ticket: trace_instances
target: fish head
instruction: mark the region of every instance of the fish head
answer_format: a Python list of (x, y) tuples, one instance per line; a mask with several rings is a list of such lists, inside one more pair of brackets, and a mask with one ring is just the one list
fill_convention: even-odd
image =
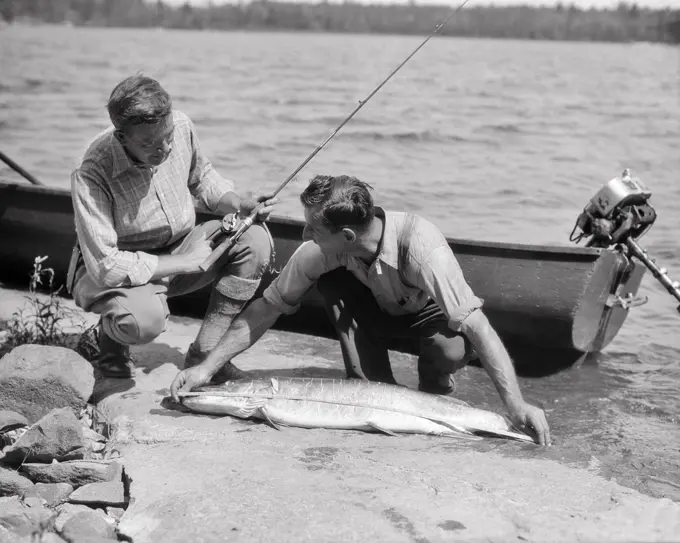
[(197, 387), (190, 392), (180, 393), (181, 404), (194, 411), (208, 414), (236, 416), (242, 418), (247, 418), (253, 415), (271, 396), (271, 383), (263, 381), (240, 380), (242, 381), (228, 381), (222, 384)]

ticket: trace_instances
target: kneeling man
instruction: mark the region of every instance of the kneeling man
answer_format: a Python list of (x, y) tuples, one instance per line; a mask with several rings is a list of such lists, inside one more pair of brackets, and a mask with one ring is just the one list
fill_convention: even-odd
[(416, 338), (420, 346), (418, 364), (419, 390), (440, 394), (452, 393), (451, 374), (478, 356), (490, 376), (516, 425), (534, 429), (541, 444), (550, 444), (549, 429), (543, 410), (524, 402), (512, 362), (499, 337), (481, 310), (482, 304), (465, 281), (462, 271), (443, 234), (431, 223), (413, 214), (386, 211), (374, 206), (368, 185), (353, 177), (316, 176), (301, 195), (305, 216), (304, 243), (297, 249), (280, 274), (257, 300), (244, 310), (203, 363), (179, 373), (170, 387), (176, 401), (179, 393), (204, 384), (232, 358), (255, 343), (280, 315), (296, 312), (302, 297), (316, 283), (325, 301), (326, 308), (339, 336), (348, 377), (395, 383), (383, 339), (393, 336)]
[[(168, 314), (167, 297), (187, 293), (213, 284), (207, 313), (197, 337), (188, 351), (185, 364), (191, 366), (201, 362), (222, 337), (234, 318), (254, 295), (271, 255), (272, 241), (263, 224), (255, 224), (205, 273), (199, 267), (211, 253), (214, 239), (220, 233), (221, 221), (213, 220), (197, 226), (193, 197), (210, 210), (221, 214), (238, 213), (249, 215), (260, 201), (266, 202), (257, 218), (266, 220), (276, 200), (264, 195), (251, 199), (242, 199), (234, 191), (234, 183), (219, 176), (201, 150), (193, 123), (185, 114), (173, 109), (170, 97), (157, 81), (139, 74), (125, 79), (113, 89), (108, 104), (108, 112), (113, 126), (96, 137), (87, 150), (81, 164), (72, 174), (71, 184), (77, 239), (69, 271), (68, 287), (78, 307), (101, 316), (99, 327), (99, 355), (95, 365), (103, 376), (124, 378), (132, 376), (134, 367), (129, 355), (129, 345), (149, 343), (164, 330)], [(217, 378), (224, 380), (237, 378), (243, 374), (231, 364), (224, 364)]]

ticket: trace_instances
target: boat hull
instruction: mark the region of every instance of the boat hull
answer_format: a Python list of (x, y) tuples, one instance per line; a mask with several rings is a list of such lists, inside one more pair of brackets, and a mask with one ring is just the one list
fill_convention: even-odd
[[(449, 243), (473, 291), (484, 300), (484, 311), (515, 359), (543, 367), (570, 364), (587, 353), (600, 351), (615, 337), (627, 315), (626, 308), (606, 306), (610, 294), (636, 294), (645, 270), (639, 263), (630, 268), (627, 259), (613, 251), (591, 248), (543, 246), (449, 239)], [(64, 283), (72, 248), (76, 239), (70, 193), (66, 190), (0, 182), (0, 283), (25, 289), (35, 256), (50, 256), (46, 263), (55, 270), (55, 285)], [(334, 334), (315, 288), (305, 296), (301, 309), (294, 315), (281, 317), (276, 323), (277, 328), (330, 337)], [(276, 257), (274, 268), (280, 270), (301, 242), (303, 222), (292, 219), (273, 216), (268, 223), (275, 241)], [(169, 301), (173, 313), (202, 318), (207, 302), (209, 287)], [(394, 342), (390, 348), (414, 353), (416, 345)], [(221, 218), (212, 214), (198, 211), (197, 222)], [(276, 276), (270, 271), (264, 277), (261, 290)]]

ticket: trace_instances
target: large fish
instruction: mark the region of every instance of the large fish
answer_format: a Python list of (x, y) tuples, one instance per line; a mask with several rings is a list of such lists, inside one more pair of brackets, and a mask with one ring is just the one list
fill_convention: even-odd
[(213, 415), (229, 415), (242, 418), (257, 418), (268, 421), (275, 427), (279, 425), (312, 428), (347, 429), (384, 432), (388, 434), (409, 433), (458, 437), (491, 436), (534, 442), (532, 437), (518, 431), (507, 418), (492, 412), (472, 407), (461, 401), (449, 397), (425, 393), (404, 387), (368, 381), (318, 378), (274, 378), (269, 379), (232, 381), (222, 385), (198, 387), (192, 391), (179, 394), (182, 404), (193, 411)]

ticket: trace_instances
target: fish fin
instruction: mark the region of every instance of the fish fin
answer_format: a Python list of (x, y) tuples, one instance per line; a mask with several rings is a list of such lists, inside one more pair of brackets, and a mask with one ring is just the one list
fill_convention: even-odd
[(271, 426), (277, 430), (281, 430), (281, 427), (272, 421), (268, 414), (266, 410), (266, 407), (263, 406), (258, 409), (263, 417)]
[(521, 441), (530, 441), (538, 444), (538, 437), (534, 429), (530, 427), (520, 428), (512, 422), (512, 420), (507, 416), (503, 414), (503, 417), (509, 426), (509, 434), (501, 433), (502, 437), (507, 437)]
[(450, 423), (449, 422), (437, 419), (429, 419), (429, 420), (457, 432), (468, 435), (473, 435), (473, 433), (465, 428), (461, 426)]
[(475, 435), (482, 437), (501, 438), (505, 438), (518, 441), (534, 443), (537, 443), (537, 440), (524, 432), (520, 431), (505, 431), (501, 430), (487, 431), (479, 430), (481, 431), (474, 431)]
[(397, 434), (396, 433), (381, 426), (374, 422), (369, 420), (370, 421), (366, 421), (366, 424), (371, 427), (380, 432), (392, 436), (397, 436)]
[(456, 425), (445, 421), (434, 419), (429, 419), (429, 420), (456, 432), (459, 435), (448, 435), (448, 437), (451, 437), (467, 439), (473, 441), (477, 441), (483, 439), (477, 436), (476, 434), (469, 430), (461, 426)]
[(249, 398), (239, 410), (234, 413), (235, 416), (242, 418), (248, 418), (253, 416), (256, 411), (261, 410), (267, 401), (267, 399), (263, 398)]
[(270, 379), (272, 391), (275, 393), (279, 391), (279, 382), (277, 378), (275, 377), (273, 377)]

